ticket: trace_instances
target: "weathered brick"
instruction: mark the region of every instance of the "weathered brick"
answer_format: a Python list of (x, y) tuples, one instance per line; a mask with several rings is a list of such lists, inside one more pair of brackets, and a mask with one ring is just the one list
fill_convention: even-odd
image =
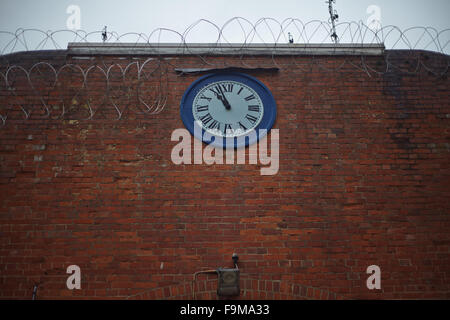
[[(260, 165), (174, 165), (171, 161), (171, 131), (182, 127), (179, 111), (180, 98), (197, 75), (178, 76), (168, 67), (167, 79), (170, 90), (166, 107), (158, 115), (138, 114), (140, 101), (127, 98), (127, 89), (119, 88), (120, 81), (112, 80), (109, 95), (124, 113), (120, 121), (111, 103), (102, 105), (92, 120), (81, 120), (87, 113), (78, 107), (87, 102), (73, 94), (83, 85), (81, 76), (74, 71), (61, 73), (61, 81), (71, 86), (59, 86), (49, 93), (49, 105), (57, 110), (62, 99), (71, 106), (78, 106), (68, 119), (23, 120), (14, 112), (0, 131), (0, 298), (29, 299), (35, 283), (41, 283), (38, 298), (85, 298), (192, 299), (192, 274), (199, 270), (232, 267), (231, 254), (236, 251), (240, 257), (242, 299), (342, 299), (346, 298), (405, 299), (449, 299), (450, 193), (450, 158), (448, 77), (437, 78), (428, 74), (406, 75), (395, 70), (370, 77), (348, 63), (335, 73), (313, 65), (307, 73), (299, 66), (312, 64), (312, 57), (298, 57), (276, 57), (279, 73), (252, 73), (272, 90), (278, 107), (275, 128), (280, 129), (280, 169), (276, 176), (259, 175)], [(217, 299), (215, 275), (196, 281), (196, 298)], [(66, 269), (71, 264), (80, 265), (82, 273), (82, 290), (72, 292), (65, 287)], [(104, 78), (96, 72), (88, 80), (94, 106), (100, 107), (105, 88)], [(37, 104), (39, 97), (30, 95), (23, 76), (18, 75), (17, 85), (23, 94), (18, 97), (5, 95), (7, 102)], [(382, 291), (368, 290), (366, 268), (373, 264), (380, 265), (382, 273)], [(125, 77), (131, 89), (139, 85), (151, 95), (152, 80), (139, 84), (134, 66)], [(187, 67), (199, 67), (197, 57), (172, 57), (170, 64), (182, 63)], [(240, 63), (235, 57), (209, 57), (208, 61), (229, 65)], [(313, 57), (323, 65), (342, 63), (343, 57)], [(93, 62), (125, 65), (129, 62), (109, 57), (97, 57)], [(274, 63), (271, 57), (248, 57), (251, 65)], [(67, 59), (86, 68), (92, 63)], [(376, 63), (379, 57), (367, 58), (370, 63)], [(110, 71), (121, 75), (118, 66)], [(55, 66), (65, 63), (56, 59)], [(24, 65), (35, 62), (24, 59)]]

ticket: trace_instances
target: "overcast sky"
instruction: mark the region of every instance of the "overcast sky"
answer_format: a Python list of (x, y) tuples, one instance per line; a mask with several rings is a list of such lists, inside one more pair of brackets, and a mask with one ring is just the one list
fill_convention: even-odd
[[(75, 5), (80, 8), (80, 29), (87, 31), (97, 31), (108, 25), (108, 31), (115, 31), (119, 33), (138, 32), (149, 34), (153, 30), (160, 27), (174, 29), (181, 33), (190, 25), (199, 19), (208, 19), (221, 26), (230, 18), (238, 16), (254, 22), (263, 17), (271, 17), (281, 22), (287, 18), (297, 18), (303, 21), (318, 20), (329, 20), (328, 7), (324, 0), (228, 0), (224, 1), (206, 0), (166, 0), (162, 1), (152, 0), (128, 0), (124, 1), (100, 0), (0, 0), (0, 31), (14, 31), (20, 28), (35, 28), (43, 30), (67, 29), (67, 21), (70, 16), (67, 12), (68, 6)], [(339, 21), (361, 21), (365, 23), (373, 13), (367, 13), (367, 8), (374, 4), (380, 9), (381, 25), (396, 25), (403, 29), (414, 26), (430, 26), (440, 30), (449, 28), (450, 0), (337, 0), (335, 7), (339, 15)], [(214, 41), (215, 30), (204, 24), (193, 30), (187, 40), (191, 42), (209, 42)], [(230, 26), (227, 36), (231, 42), (242, 42), (237, 26)], [(172, 42), (176, 39), (167, 34), (165, 34), (166, 42)]]

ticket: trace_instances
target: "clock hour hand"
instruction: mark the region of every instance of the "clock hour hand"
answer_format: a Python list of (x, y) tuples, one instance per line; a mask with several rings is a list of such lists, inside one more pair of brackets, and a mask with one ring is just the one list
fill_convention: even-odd
[(225, 96), (226, 95), (223, 95), (223, 99), (225, 100), (221, 101), (224, 103), (225, 107), (227, 110), (231, 109), (231, 106)]
[(222, 95), (217, 93), (218, 92), (213, 91), (218, 99), (221, 100), (221, 101), (227, 110), (231, 109), (231, 107), (227, 100), (226, 99), (223, 95), (223, 92)]

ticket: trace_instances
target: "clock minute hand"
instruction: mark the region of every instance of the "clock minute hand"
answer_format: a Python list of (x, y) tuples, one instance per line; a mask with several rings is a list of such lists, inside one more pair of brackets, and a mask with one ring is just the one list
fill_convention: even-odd
[(224, 103), (224, 104), (226, 108), (227, 109), (231, 109), (231, 106), (226, 98), (226, 97), (221, 87), (219, 86), (221, 85), (218, 86), (224, 100), (221, 101)]

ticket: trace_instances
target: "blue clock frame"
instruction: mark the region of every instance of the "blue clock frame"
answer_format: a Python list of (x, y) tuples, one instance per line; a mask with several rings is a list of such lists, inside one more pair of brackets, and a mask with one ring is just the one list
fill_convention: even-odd
[[(254, 77), (243, 73), (233, 72), (218, 72), (203, 76), (193, 82), (186, 90), (181, 100), (180, 107), (181, 118), (185, 126), (193, 136), (203, 142), (217, 147), (221, 147), (225, 148), (227, 144), (231, 144), (233, 138), (234, 148), (246, 147), (257, 142), (269, 132), (273, 126), (276, 118), (277, 109), (275, 100), (271, 92), (261, 81)], [(202, 128), (194, 128), (197, 124), (192, 113), (192, 105), (195, 97), (202, 88), (212, 83), (219, 81), (228, 81), (233, 81), (240, 82), (252, 88), (260, 96), (264, 109), (264, 114), (259, 124), (255, 127), (256, 139), (251, 139), (251, 135), (246, 137), (243, 144), (237, 137), (227, 138), (216, 136), (212, 136), (212, 140), (204, 139), (205, 130)], [(265, 132), (260, 132), (261, 129), (265, 129)], [(198, 135), (201, 131), (201, 136)]]

